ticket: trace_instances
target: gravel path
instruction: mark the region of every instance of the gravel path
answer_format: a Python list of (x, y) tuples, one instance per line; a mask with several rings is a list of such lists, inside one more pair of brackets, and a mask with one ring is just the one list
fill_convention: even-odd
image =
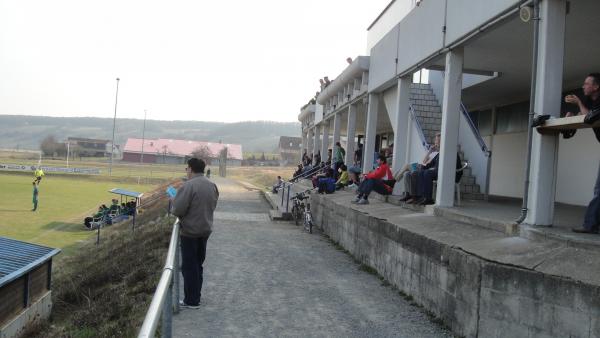
[(375, 276), (361, 270), (351, 257), (337, 249), (322, 235), (305, 233), (291, 223), (268, 221), (268, 205), (257, 192), (248, 190), (228, 180), (216, 179), (221, 195), (215, 219), (215, 230), (208, 243), (201, 310), (186, 309), (174, 317), (174, 336), (179, 337), (431, 337), (451, 337), (448, 332), (430, 322), (422, 310), (409, 304), (393, 288), (386, 286)]

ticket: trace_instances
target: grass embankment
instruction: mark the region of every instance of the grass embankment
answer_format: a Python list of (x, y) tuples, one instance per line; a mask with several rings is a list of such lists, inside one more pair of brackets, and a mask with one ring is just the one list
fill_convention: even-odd
[(227, 167), (227, 177), (236, 180), (248, 182), (262, 189), (269, 189), (274, 185), (277, 180), (277, 175), (281, 176), (285, 180), (290, 179), (297, 168), (293, 167)]
[[(24, 336), (33, 337), (132, 337), (137, 334), (149, 305), (164, 265), (174, 219), (165, 217), (167, 201), (163, 196), (146, 209), (136, 220), (136, 229), (132, 233), (130, 221), (102, 229), (100, 246), (95, 246), (93, 239), (81, 246), (76, 253), (60, 261), (54, 269), (53, 282), (53, 306), (51, 321), (34, 328)], [(164, 195), (162, 187), (154, 191), (160, 196)]]

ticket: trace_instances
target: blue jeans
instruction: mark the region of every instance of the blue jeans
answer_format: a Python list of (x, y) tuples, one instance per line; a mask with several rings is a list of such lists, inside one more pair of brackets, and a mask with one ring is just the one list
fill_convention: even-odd
[(596, 183), (595, 184), (593, 197), (588, 206), (586, 210), (583, 227), (588, 230), (597, 231), (600, 225), (600, 165), (599, 165)]
[(383, 180), (379, 179), (365, 179), (360, 185), (358, 189), (359, 193), (358, 197), (359, 196), (367, 200), (369, 195), (373, 190), (380, 194), (385, 195), (389, 195), (389, 191), (385, 188), (385, 184)]
[(423, 197), (428, 200), (432, 200), (433, 186), (433, 181), (437, 179), (438, 172), (437, 169), (428, 169), (424, 170), (419, 170), (418, 172), (417, 187), (419, 192), (418, 195)]
[(201, 297), (201, 291), (203, 280), (203, 264), (206, 254), (206, 249), (208, 237), (200, 238), (195, 238), (180, 236), (182, 263), (181, 269), (184, 280), (184, 302), (189, 305), (198, 305)]

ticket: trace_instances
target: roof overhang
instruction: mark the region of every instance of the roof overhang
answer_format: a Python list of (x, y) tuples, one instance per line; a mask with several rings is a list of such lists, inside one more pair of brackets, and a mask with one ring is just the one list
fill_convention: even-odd
[(317, 98), (317, 103), (324, 105), (328, 99), (342, 91), (345, 85), (346, 85), (351, 81), (358, 77), (361, 77), (363, 72), (369, 70), (370, 60), (369, 56), (358, 56), (347, 68), (324, 89), (320, 93)]
[(308, 115), (313, 114), (316, 112), (316, 108), (315, 104), (308, 104), (301, 108), (301, 112), (298, 117), (298, 120), (301, 121), (305, 119)]

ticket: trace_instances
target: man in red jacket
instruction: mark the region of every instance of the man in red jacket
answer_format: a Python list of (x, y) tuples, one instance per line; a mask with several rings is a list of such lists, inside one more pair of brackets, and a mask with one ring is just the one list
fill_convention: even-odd
[(364, 179), (358, 189), (358, 196), (350, 203), (363, 204), (369, 204), (368, 197), (373, 190), (382, 195), (388, 195), (392, 192), (395, 181), (389, 167), (385, 155), (379, 155), (377, 161), (378, 167), (374, 170), (364, 175)]

